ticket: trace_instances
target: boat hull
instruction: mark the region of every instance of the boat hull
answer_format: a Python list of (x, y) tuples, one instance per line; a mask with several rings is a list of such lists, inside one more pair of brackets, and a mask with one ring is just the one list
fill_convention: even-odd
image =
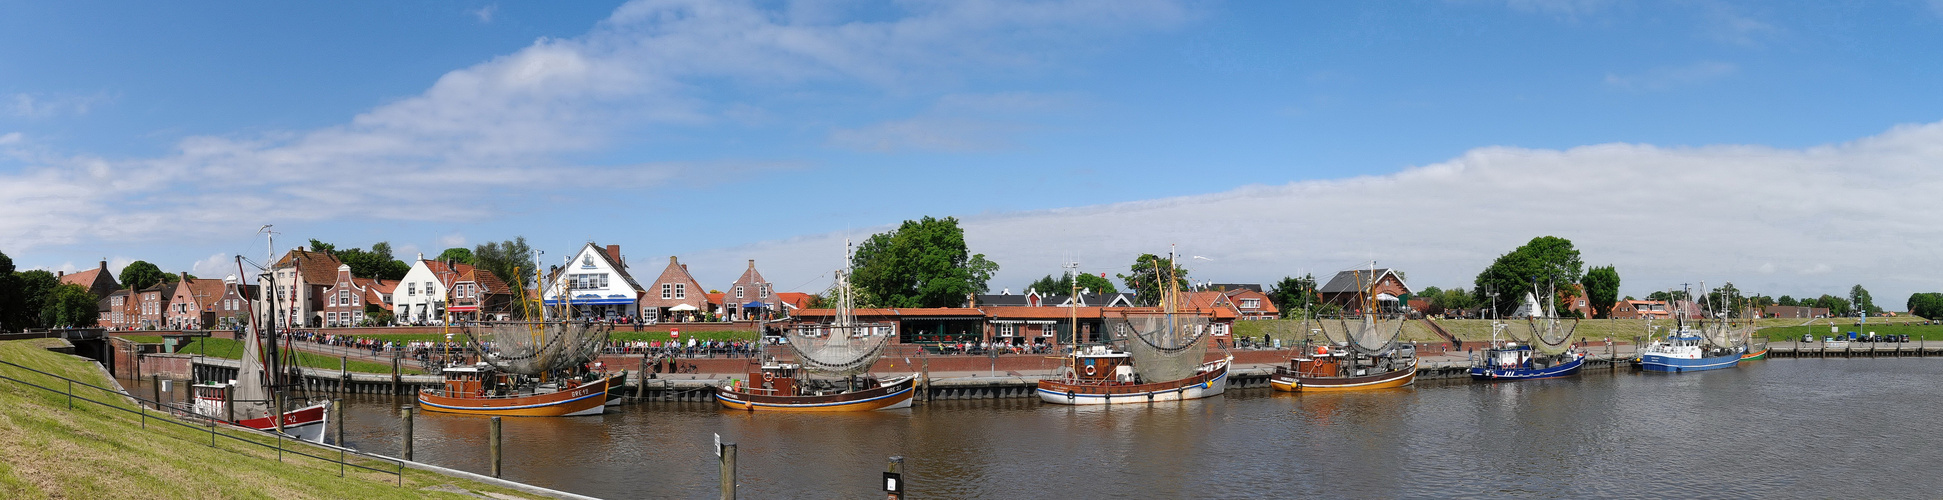
[[(328, 419), (328, 402), (322, 402), (283, 413), (283, 433), (294, 436), (302, 440), (322, 444)], [(276, 432), (276, 423), (271, 417), (265, 416), (260, 418), (239, 420), (236, 425), (263, 431)]]
[(819, 412), (847, 412), (901, 409), (910, 407), (915, 394), (916, 373), (873, 388), (837, 394), (804, 396), (767, 395), (736, 391), (728, 387), (719, 387), (716, 392), (716, 398), (725, 408), (748, 411)]
[(1142, 384), (1115, 384), (1109, 385), (1087, 384), (1071, 384), (1059, 381), (1043, 380), (1038, 383), (1036, 392), (1044, 402), (1056, 404), (1085, 405), (1130, 404), (1191, 400), (1219, 395), (1225, 392), (1230, 361), (1224, 360), (1215, 362), (1213, 368), (1191, 377), (1172, 381)]
[(1585, 356), (1577, 356), (1571, 361), (1551, 367), (1541, 369), (1523, 368), (1511, 368), (1507, 369), (1499, 368), (1474, 367), (1470, 369), (1470, 375), (1474, 380), (1489, 381), (1508, 381), (1531, 380), (1566, 377), (1578, 374), (1581, 370), (1585, 361)]
[(1647, 371), (1676, 373), (1734, 368), (1742, 358), (1739, 354), (1713, 357), (1705, 357), (1694, 359), (1647, 354), (1640, 356), (1636, 362), (1639, 369)]
[(1280, 369), (1270, 377), (1270, 385), (1279, 391), (1296, 392), (1331, 392), (1373, 390), (1404, 387), (1413, 383), (1418, 370), (1416, 364), (1412, 363), (1408, 369), (1357, 377), (1312, 377), (1302, 376)]
[(1769, 352), (1769, 348), (1763, 348), (1758, 351), (1747, 353), (1740, 356), (1741, 361), (1763, 360)]
[(612, 377), (603, 378), (568, 389), (551, 393), (502, 397), (474, 397), (467, 395), (446, 395), (445, 391), (427, 390), (418, 393), (418, 405), (426, 411), (485, 416), (524, 416), (537, 417), (598, 415), (604, 412)]

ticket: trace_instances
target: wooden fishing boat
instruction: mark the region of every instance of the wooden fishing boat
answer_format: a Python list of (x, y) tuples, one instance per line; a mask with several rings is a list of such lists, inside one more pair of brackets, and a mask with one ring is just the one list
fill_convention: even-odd
[(1294, 357), (1288, 366), (1278, 366), (1269, 383), (1277, 390), (1296, 392), (1323, 392), (1386, 389), (1407, 386), (1414, 382), (1418, 367), (1415, 358), (1405, 346), (1396, 356), (1378, 357), (1359, 356), (1347, 348), (1322, 345), (1315, 347), (1314, 355)]
[(605, 374), (590, 374), (577, 379), (550, 384), (523, 384), (516, 375), (498, 372), (489, 366), (461, 366), (444, 368), (445, 383), (441, 388), (421, 390), (416, 397), (419, 407), (427, 411), (486, 416), (511, 416), (544, 417), (598, 415), (604, 412), (613, 377)]
[(716, 398), (723, 406), (730, 409), (752, 411), (827, 412), (890, 410), (910, 407), (915, 394), (916, 374), (885, 380), (866, 375), (834, 380), (808, 378), (799, 365), (783, 363), (765, 363), (758, 371), (750, 373), (748, 381), (736, 381), (717, 389)]
[[(272, 304), (267, 318), (257, 318), (254, 306), (242, 340), (244, 349), (235, 378), (227, 381), (211, 381), (192, 384), (188, 411), (208, 418), (266, 432), (280, 432), (309, 442), (324, 443), (331, 400), (305, 393), (289, 338), (274, 334), (278, 315), (282, 313), (280, 304)], [(244, 274), (240, 255), (236, 258), (238, 274), (226, 281), (239, 281)], [(265, 278), (275, 283), (275, 273), (265, 273)]]
[(210, 382), (191, 385), (192, 411), (198, 414), (230, 422), (235, 425), (268, 432), (282, 432), (306, 441), (323, 443), (325, 431), (328, 427), (328, 401), (313, 402), (309, 405), (282, 413), (279, 420), (268, 415), (251, 418), (236, 419), (237, 409), (231, 402), (235, 384)]
[(1232, 356), (1201, 365), (1193, 376), (1175, 380), (1152, 382), (1143, 381), (1135, 372), (1130, 354), (1114, 350), (1106, 346), (1088, 346), (1077, 354), (1068, 358), (1069, 364), (1061, 369), (1062, 377), (1038, 381), (1036, 392), (1045, 403), (1078, 405), (1131, 404), (1188, 400), (1221, 395), (1225, 390)]

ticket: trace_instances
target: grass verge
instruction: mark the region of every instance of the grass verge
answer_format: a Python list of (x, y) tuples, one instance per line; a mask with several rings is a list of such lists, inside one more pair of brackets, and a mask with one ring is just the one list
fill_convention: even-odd
[[(145, 430), (138, 415), (78, 401), (70, 411), (65, 394), (51, 393), (9, 380), (0, 380), (0, 499), (85, 498), (194, 499), (213, 498), (478, 498), (482, 496), (529, 498), (527, 494), (496, 486), (405, 468), (402, 487), (393, 475), (352, 469), (340, 478), (338, 465), (286, 453), (280, 463), (277, 451), (224, 439), (210, 447), (208, 431), (156, 423), (153, 411)], [(45, 350), (41, 340), (0, 342), (0, 359), (104, 387), (112, 386), (98, 367), (86, 360)], [(67, 382), (2, 364), (0, 374), (62, 390)], [(75, 395), (132, 410), (136, 407), (115, 394), (77, 387)], [(384, 462), (366, 461), (368, 467), (389, 468)], [(321, 449), (309, 449), (308, 454), (323, 455)]]
[[(233, 359), (241, 359), (244, 346), (241, 341), (217, 338), (198, 338), (177, 351), (181, 354), (198, 354), (216, 358)], [(326, 355), (299, 351), (297, 360), (301, 366), (313, 368), (336, 370), (340, 365), (340, 358)], [(391, 365), (387, 363), (379, 363), (367, 361), (350, 360), (346, 366), (348, 370), (354, 372), (387, 374), (391, 373)], [(160, 343), (163, 339), (158, 336), (125, 336), (129, 340), (147, 343)], [(423, 370), (408, 367), (417, 364), (417, 360), (408, 360), (401, 368), (405, 374), (422, 374)]]

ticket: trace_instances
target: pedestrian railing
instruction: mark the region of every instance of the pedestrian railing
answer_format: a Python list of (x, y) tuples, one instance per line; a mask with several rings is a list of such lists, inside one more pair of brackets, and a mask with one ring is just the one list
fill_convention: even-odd
[[(287, 453), (338, 465), (340, 477), (344, 477), (347, 470), (353, 468), (395, 476), (397, 485), (402, 486), (404, 464), (402, 460), (365, 453), (338, 445), (306, 443), (301, 447), (286, 446), (285, 441), (296, 441), (284, 434), (235, 426), (221, 420), (166, 406), (159, 402), (134, 396), (115, 389), (102, 387), (6, 361), (0, 360), (2, 364), (58, 380), (54, 385), (64, 384), (66, 388), (57, 388), (3, 374), (0, 379), (48, 392), (55, 396), (65, 396), (69, 410), (74, 410), (76, 402), (96, 405), (127, 416), (138, 416), (145, 431), (178, 438), (182, 435), (163, 433), (169, 429), (184, 429), (209, 436), (208, 446), (243, 456), (243, 450), (220, 447), (217, 443), (223, 439), (276, 451), (281, 463)], [(89, 398), (86, 392), (78, 396), (75, 392), (77, 386), (85, 391), (89, 389), (137, 401), (135, 408)], [(392, 465), (382, 468), (365, 465), (374, 461)], [(305, 452), (320, 447), (326, 451), (320, 454)], [(326, 454), (334, 450), (339, 455), (334, 458)], [(158, 424), (153, 430), (149, 422)]]

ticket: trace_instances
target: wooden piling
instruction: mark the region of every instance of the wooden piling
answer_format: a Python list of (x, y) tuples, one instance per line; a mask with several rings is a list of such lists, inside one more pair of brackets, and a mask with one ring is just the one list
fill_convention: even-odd
[(344, 447), (344, 415), (345, 413), (342, 398), (333, 398), (330, 403), (331, 413), (330, 420), (334, 425), (333, 430), (332, 443), (340, 447)]
[(721, 476), (721, 500), (733, 500), (737, 498), (735, 477), (736, 473), (736, 455), (737, 445), (733, 443), (723, 443), (720, 448), (721, 462), (720, 472)]
[(413, 436), (412, 407), (404, 405), (401, 409), (402, 431), (401, 438), (402, 458), (408, 461), (413, 460)]
[(502, 467), (502, 447), (501, 443), (502, 433), (502, 422), (500, 416), (492, 416), (490, 420), (489, 429), (489, 446), (491, 475), (496, 478), (501, 477)]
[(401, 379), (400, 362), (399, 358), (394, 357), (392, 365), (392, 383), (391, 390), (393, 395), (399, 395), (403, 393), (400, 389), (401, 383)]
[(349, 378), (348, 367), (348, 356), (342, 356), (340, 359), (340, 369), (339, 378), (337, 386), (337, 396), (342, 397), (346, 391)]

